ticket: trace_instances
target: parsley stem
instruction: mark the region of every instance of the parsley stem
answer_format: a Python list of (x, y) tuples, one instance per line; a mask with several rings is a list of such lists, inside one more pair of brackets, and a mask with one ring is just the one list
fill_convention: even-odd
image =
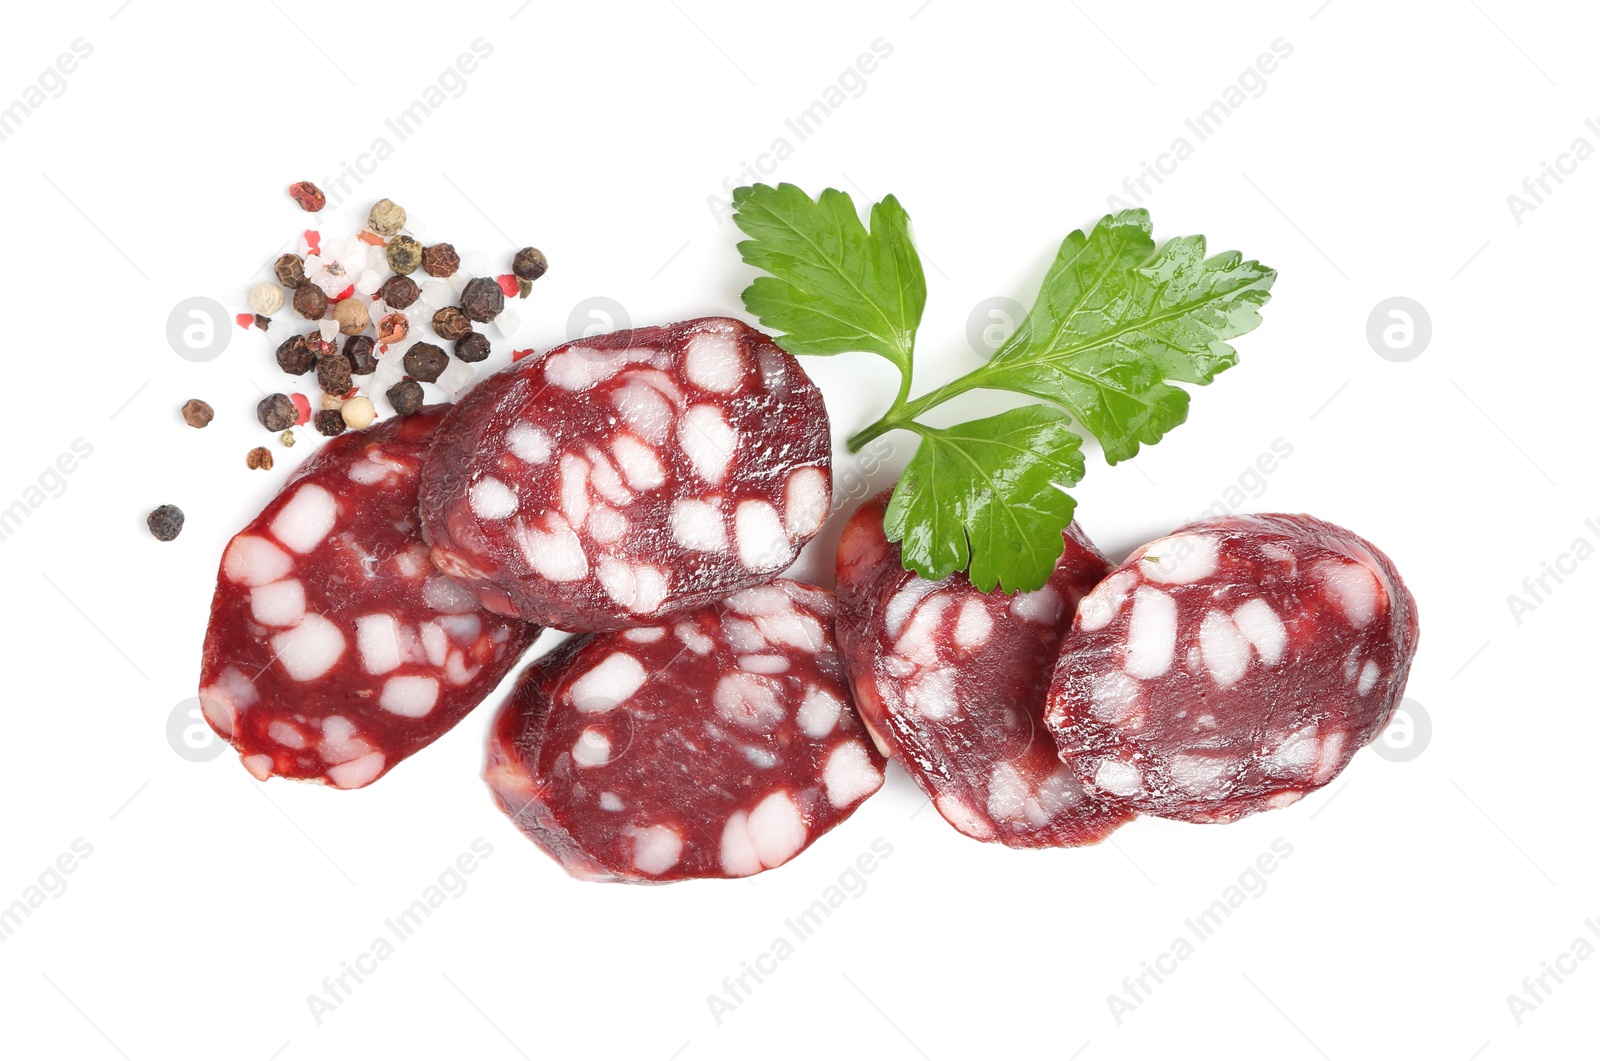
[(981, 368), (938, 388), (913, 401), (906, 401), (910, 380), (909, 372), (903, 374), (901, 391), (888, 411), (874, 423), (851, 437), (846, 444), (851, 453), (857, 452), (868, 442), (890, 431), (898, 429), (917, 431), (926, 430), (915, 421), (918, 416), (958, 395), (983, 386)]

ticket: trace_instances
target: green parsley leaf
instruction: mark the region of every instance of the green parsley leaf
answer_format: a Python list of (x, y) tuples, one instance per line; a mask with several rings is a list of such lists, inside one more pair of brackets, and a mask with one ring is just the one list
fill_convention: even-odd
[(984, 367), (967, 377), (968, 386), (1016, 391), (1060, 405), (1099, 440), (1109, 464), (1135, 456), (1141, 443), (1153, 444), (1186, 419), (1189, 395), (1166, 381), (1205, 384), (1238, 360), (1227, 340), (1257, 328), (1276, 272), (1233, 251), (1206, 258), (1204, 236), (1175, 238), (1156, 253), (1147, 211), (1131, 210), (1103, 218), (1090, 234), (1075, 231), (1064, 240), (1029, 317)]
[(742, 294), (746, 306), (768, 329), (785, 333), (775, 340), (791, 354), (831, 354), (860, 351), (879, 353), (907, 374), (926, 297), (924, 274), (910, 235), (908, 216), (892, 195), (871, 207), (871, 231), (864, 228), (849, 194), (828, 188), (816, 201), (794, 184), (776, 186), (758, 185), (738, 188), (733, 195), (736, 225), (751, 238), (737, 244), (744, 261), (772, 275), (756, 279)]
[(1076, 502), (1059, 487), (1077, 483), (1085, 472), (1080, 438), (1069, 429), (1069, 417), (1058, 408), (1035, 404), (944, 429), (918, 427), (922, 441), (893, 493), (885, 515), (886, 536), (901, 543), (903, 563), (923, 577), (936, 580), (968, 567), (971, 584), (986, 593), (998, 583), (1005, 592), (1037, 589), (1045, 584), (1063, 550), (1062, 534), (1072, 518)]

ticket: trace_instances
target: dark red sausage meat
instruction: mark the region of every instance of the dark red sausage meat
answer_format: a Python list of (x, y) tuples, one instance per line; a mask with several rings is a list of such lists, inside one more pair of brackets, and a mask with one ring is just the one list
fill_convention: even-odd
[(448, 730), (493, 690), (538, 632), (538, 627), (483, 611), (471, 595), (435, 568), (421, 536), (415, 495), (421, 464), (445, 407), (433, 407), (331, 440), (292, 477), (258, 517), (228, 543), (221, 564), (203, 651), (200, 699), (208, 723), (238, 750), (246, 767), (261, 780), (273, 776), (317, 780), (343, 789), (364, 787)]
[(838, 637), (860, 712), (882, 748), (906, 769), (951, 824), (968, 836), (1021, 848), (1091, 843), (1102, 839), (1131, 816), (1085, 794), (1073, 772), (1059, 760), (1053, 740), (1043, 725), (1045, 698), (1054, 666), (1079, 599), (1106, 575), (1111, 565), (1073, 524), (1064, 537), (1065, 550), (1045, 588), (1012, 596), (979, 592), (961, 572), (934, 583), (902, 568), (900, 549), (883, 534), (886, 494), (862, 504), (844, 529), (837, 561)]
[(1082, 601), (1049, 694), (1047, 719), (1063, 758), (1091, 790), (1141, 813), (1198, 822), (1228, 821), (1265, 809), (1287, 806), (1336, 777), (1357, 750), (1381, 733), (1402, 693), (1417, 642), (1416, 605), (1390, 560), (1369, 543), (1340, 527), (1303, 515), (1258, 515), (1205, 519), (1143, 547)]
[(569, 630), (591, 631), (650, 625), (674, 613), (710, 603), (781, 572), (822, 525), (829, 508), (831, 448), (827, 416), (819, 393), (795, 360), (764, 335), (731, 318), (708, 318), (668, 326), (637, 329), (571, 342), (483, 380), (448, 416), (423, 474), (421, 510), (436, 562), (494, 610)]
[(883, 764), (854, 712), (832, 634), (834, 605), (831, 593), (780, 579), (658, 625), (576, 638), (530, 667), (497, 718), (490, 741), (486, 778), (499, 805), (519, 827), (571, 874), (582, 879), (652, 883), (704, 877), (741, 877), (782, 865), (842, 820), (883, 784)]

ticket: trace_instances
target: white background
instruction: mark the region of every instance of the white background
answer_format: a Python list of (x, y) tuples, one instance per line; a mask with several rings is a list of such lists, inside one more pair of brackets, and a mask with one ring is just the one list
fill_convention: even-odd
[[(8, 396), (0, 506), (11, 504), (79, 437), (94, 450), (0, 547), (6, 673), (0, 906), (20, 897), (80, 837), (93, 851), (0, 947), (0, 1053), (91, 1058), (530, 1057), (1043, 1057), (1526, 1058), (1590, 1053), (1600, 961), (1586, 961), (1518, 1024), (1506, 1000), (1600, 918), (1593, 830), (1595, 561), (1585, 561), (1518, 623), (1506, 600), (1581, 538), (1600, 543), (1591, 423), (1597, 162), (1584, 162), (1518, 223), (1506, 199), (1581, 136), (1598, 147), (1594, 12), (1576, 4), (1318, 2), (1202, 5), (656, 2), (633, 4), (176, 4), (97, 2), (13, 7), (0, 40), (0, 104), (19, 94), (78, 37), (94, 51), (0, 146), (0, 280)], [(1058, 242), (1181, 135), (1195, 150), (1147, 199), (1159, 237), (1198, 232), (1280, 269), (1264, 328), (1240, 341), (1241, 365), (1195, 396), (1189, 424), (1115, 470), (1094, 457), (1078, 494), (1083, 525), (1115, 558), (1220, 500), (1278, 438), (1293, 448), (1244, 508), (1310, 512), (1349, 526), (1390, 552), (1419, 600), (1423, 637), (1408, 695), (1432, 721), (1432, 741), (1408, 762), (1364, 751), (1335, 783), (1296, 807), (1213, 828), (1141, 819), (1095, 849), (1020, 853), (963, 839), (932, 813), (904, 775), (790, 866), (751, 880), (636, 889), (571, 882), (497, 812), (479, 779), (487, 709), (367, 791), (254, 782), (228, 753), (197, 765), (168, 744), (168, 715), (190, 696), (220, 547), (312, 449), (309, 437), (268, 472), (246, 471), (258, 382), (277, 387), (268, 338), (235, 330), (223, 357), (192, 364), (167, 345), (166, 315), (182, 299), (207, 295), (235, 311), (257, 270), (306, 224), (284, 185), (332, 177), (382, 135), (395, 150), (321, 225), (347, 234), (381, 195), (425, 218), (424, 234), (502, 259), (527, 242), (550, 255), (515, 345), (544, 347), (569, 337), (572, 309), (595, 295), (616, 300), (638, 325), (741, 310), (736, 234), (708, 205), (781, 136), (794, 150), (767, 178), (904, 201), (929, 265), (918, 391), (978, 362), (966, 339), (972, 307), (999, 294), (1028, 303)], [(880, 836), (894, 849), (850, 900), (720, 1024), (706, 1003)], [(318, 1024), (306, 1004), (480, 836), (494, 851), (423, 927)], [(1281, 836), (1294, 853), (1120, 1025), (1107, 1002)], [(893, 370), (865, 355), (809, 360), (841, 439), (888, 403)], [(1432, 342), (1405, 364), (1379, 358), (1365, 336), (1373, 306), (1398, 294), (1427, 308)], [(407, 141), (384, 127), (480, 36), (494, 52)], [(1294, 52), (1204, 143), (1185, 127), (1281, 36)], [(785, 127), (881, 36), (893, 54), (804, 142)], [(181, 539), (157, 544), (142, 519), (163, 501), (189, 513)], [(218, 409), (204, 433), (183, 426), (177, 407), (198, 395)], [(826, 580), (839, 519), (800, 569)]]

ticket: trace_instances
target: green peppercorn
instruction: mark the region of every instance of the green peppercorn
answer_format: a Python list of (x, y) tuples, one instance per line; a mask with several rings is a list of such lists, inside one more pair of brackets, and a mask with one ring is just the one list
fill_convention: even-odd
[(419, 241), (407, 235), (398, 235), (389, 241), (385, 254), (386, 260), (393, 273), (404, 275), (413, 273), (422, 263), (423, 248)]

